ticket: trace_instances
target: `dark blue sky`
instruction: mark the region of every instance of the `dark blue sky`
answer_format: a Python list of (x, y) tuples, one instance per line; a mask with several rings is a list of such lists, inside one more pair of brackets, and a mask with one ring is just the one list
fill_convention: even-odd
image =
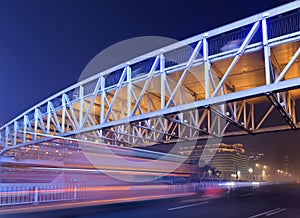
[[(0, 97), (1, 103), (0, 122), (7, 122), (35, 104), (61, 90), (77, 82), (82, 71), (88, 62), (97, 54), (109, 46), (126, 39), (141, 36), (163, 36), (180, 40), (214, 28), (289, 2), (285, 0), (220, 0), (216, 1), (212, 0), (112, 0), (18, 0), (0, 0)], [(245, 140), (245, 144), (255, 144), (258, 149), (266, 150), (274, 137), (262, 136)], [(279, 149), (275, 155), (284, 155), (284, 150)], [(276, 134), (279, 141), (286, 133)], [(296, 139), (300, 134), (287, 133)]]

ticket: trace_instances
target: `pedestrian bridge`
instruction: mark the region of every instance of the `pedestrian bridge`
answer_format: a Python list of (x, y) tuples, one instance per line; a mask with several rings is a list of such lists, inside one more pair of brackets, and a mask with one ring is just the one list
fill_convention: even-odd
[(295, 130), (300, 127), (298, 114), (300, 93), (300, 4), (296, 1), (203, 33), (138, 57), (94, 75), (63, 90), (32, 107), (0, 128), (0, 154), (6, 156), (13, 156), (20, 152), (24, 154), (30, 150), (37, 150), (43, 147), (59, 145), (63, 142), (75, 140), (79, 141), (133, 147), (142, 147), (165, 143), (186, 142), (213, 137), (219, 137), (249, 134), (253, 135), (264, 132), (290, 129)]

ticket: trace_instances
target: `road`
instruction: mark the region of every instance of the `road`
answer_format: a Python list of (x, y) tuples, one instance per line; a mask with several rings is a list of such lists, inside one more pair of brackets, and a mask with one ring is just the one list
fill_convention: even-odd
[(63, 210), (11, 215), (0, 215), (1, 218), (36, 218), (40, 217), (47, 218), (65, 218), (69, 217), (82, 218), (136, 218), (149, 218), (170, 217), (172, 218), (193, 217), (197, 218), (202, 217), (247, 217), (251, 218), (260, 217), (284, 217), (293, 218), (300, 217), (300, 184), (278, 184), (276, 185), (270, 185), (262, 186), (258, 189), (254, 190), (250, 188), (237, 189), (231, 193), (218, 197), (205, 197), (197, 195), (183, 198), (162, 200), (134, 203), (118, 204), (106, 206), (97, 206)]

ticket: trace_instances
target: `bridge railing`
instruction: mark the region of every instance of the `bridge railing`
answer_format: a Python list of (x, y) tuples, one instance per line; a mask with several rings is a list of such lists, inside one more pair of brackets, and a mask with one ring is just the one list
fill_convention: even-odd
[[(145, 197), (144, 199), (150, 196), (163, 196), (168, 197), (168, 195), (177, 194), (191, 193), (199, 191), (203, 191), (210, 188), (227, 189), (233, 186), (233, 183), (223, 183), (222, 185), (217, 181), (207, 181), (207, 182), (183, 184), (171, 185), (145, 185), (123, 186), (100, 186), (88, 184), (13, 184), (0, 184), (0, 206), (7, 206), (33, 204), (36, 205), (42, 203), (73, 201), (104, 200), (113, 200), (124, 199), (130, 197)], [(234, 183), (234, 187), (241, 187), (247, 184), (241, 183)]]

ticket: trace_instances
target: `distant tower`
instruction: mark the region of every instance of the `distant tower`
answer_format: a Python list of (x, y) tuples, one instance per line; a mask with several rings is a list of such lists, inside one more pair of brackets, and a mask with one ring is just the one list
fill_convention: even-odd
[(284, 164), (283, 162), (285, 172), (288, 172), (289, 168), (289, 160), (288, 156), (285, 156), (284, 159)]

